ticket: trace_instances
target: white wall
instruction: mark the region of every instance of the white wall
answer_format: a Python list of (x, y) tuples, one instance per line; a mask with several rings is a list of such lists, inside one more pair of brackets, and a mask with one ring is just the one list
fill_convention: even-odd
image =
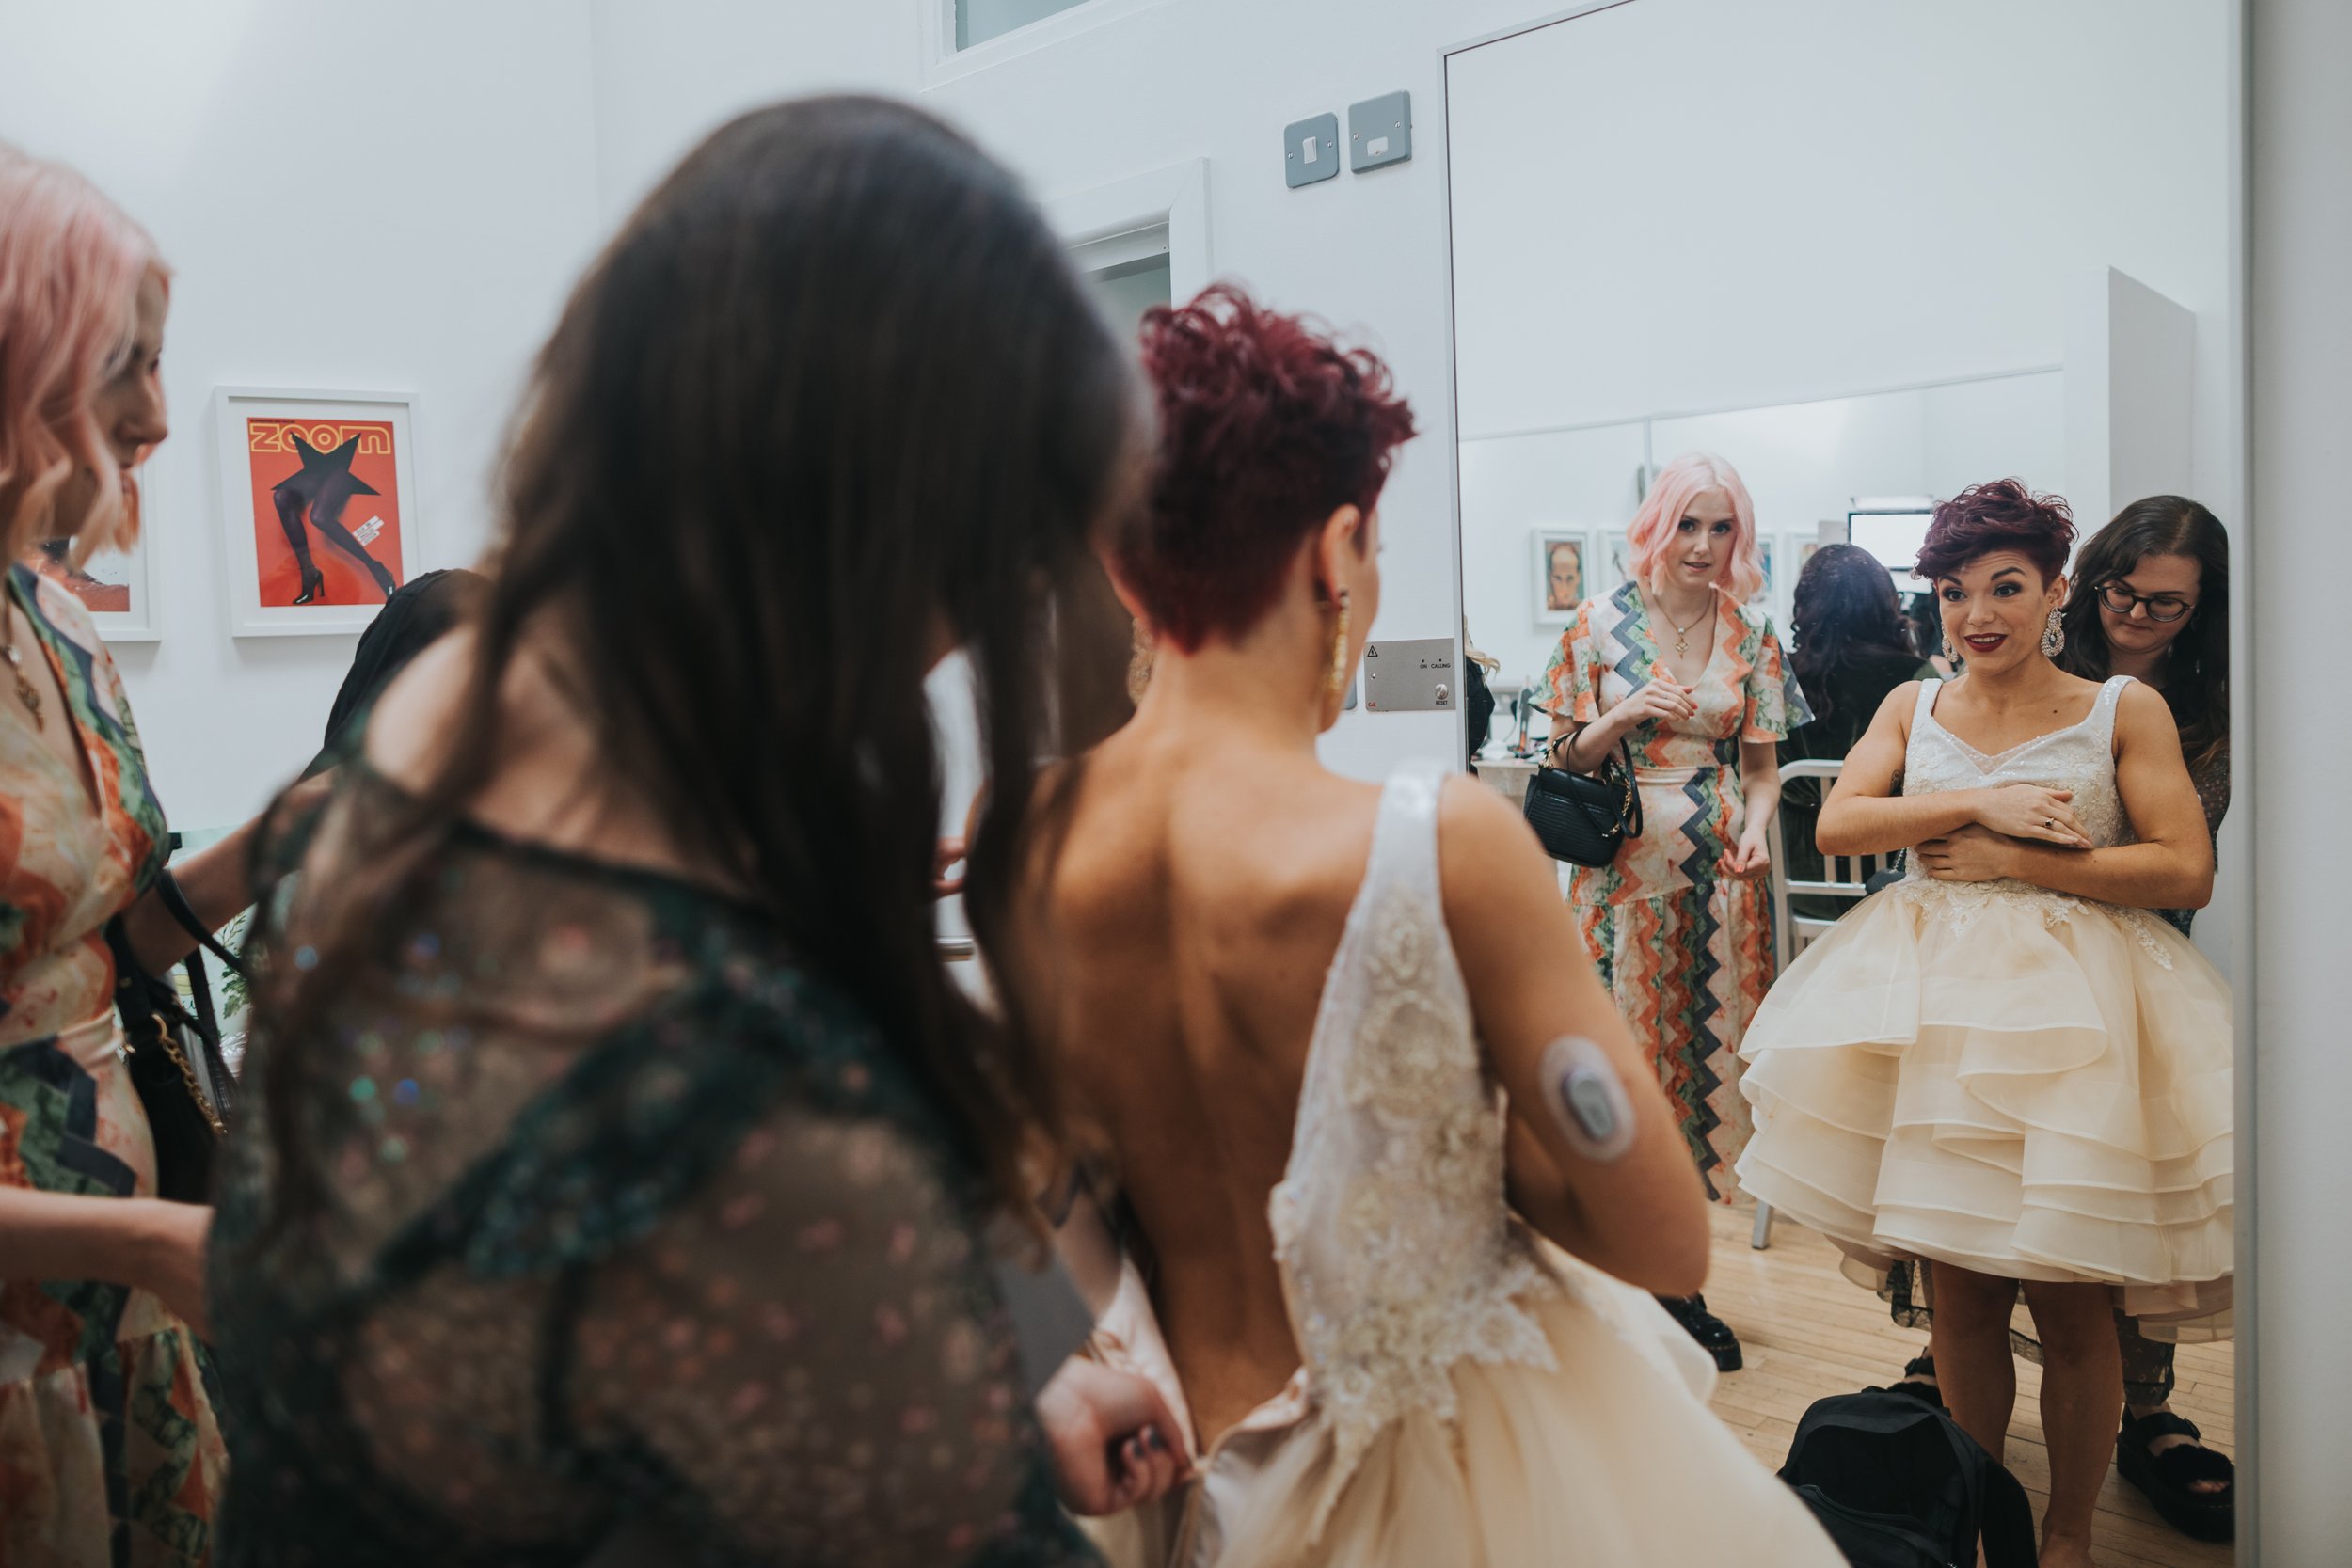
[[(686, 0), (656, 7), (634, 0), (596, 0), (599, 150), (608, 218), (615, 218), (698, 135), (737, 107), (787, 93), (848, 85), (903, 92), (965, 128), (1050, 198), (1198, 157), (1207, 159), (1213, 265), (1283, 308), (1311, 309), (1345, 327), (1362, 327), (1391, 361), (1424, 431), (1401, 458), (1384, 503), (1384, 599), (1377, 637), (1458, 635), (1453, 508), (1438, 50), (1525, 18), (1529, 0), (1171, 0), (925, 91), (915, 0), (871, 0), (854, 7), (804, 0)], [(1287, 122), (1401, 87), (1412, 91), (1418, 152), (1410, 164), (1294, 191), (1284, 186), (1280, 130)], [(1454, 715), (1346, 715), (1324, 747), (1334, 767), (1376, 775), (1404, 755), (1454, 756)]]
[(355, 641), (353, 636), (235, 641), (229, 637), (211, 403), (214, 387), (229, 384), (415, 391), (421, 399), (417, 436), (419, 494), (409, 505), (421, 567), (470, 562), (486, 536), (486, 470), (526, 365), (594, 242), (598, 223), (588, 17), (579, 0), (416, 0), (360, 8), (271, 0), (0, 0), (0, 139), (75, 164), (151, 230), (176, 272), (164, 372), (174, 434), (149, 467), (161, 642), (117, 649), (162, 797), (175, 825), (197, 831), (242, 820), (313, 752)]
[[(1657, 463), (1694, 449), (1724, 454), (1738, 466), (1756, 505), (1758, 531), (1783, 551), (1775, 565), (1770, 608), (1784, 630), (1797, 567), (1790, 542), (1814, 538), (1824, 520), (1841, 525), (1855, 496), (1947, 495), (1980, 478), (2015, 474), (2039, 488), (2061, 488), (2066, 462), (2061, 372), (2045, 372), (1867, 396), (1470, 441), (1461, 446), (1463, 594), (1473, 641), (1499, 659), (1508, 680), (1542, 673), (1561, 632), (1535, 618), (1532, 531), (1539, 525), (1594, 531), (1623, 529), (1638, 504), (1633, 473), (1646, 452)], [(1587, 594), (1604, 592), (1617, 579), (1588, 565)]]
[(2344, 1343), (2342, 1305), (2352, 1300), (2352, 1227), (2345, 1219), (2344, 1108), (2352, 1103), (2352, 1053), (2345, 1047), (2344, 898), (2352, 882), (2352, 841), (2341, 828), (2341, 783), (2352, 770), (2352, 741), (2334, 701), (2342, 614), (2344, 450), (2352, 423), (2352, 308), (2343, 259), (2352, 252), (2352, 103), (2341, 72), (2352, 55), (2352, 8), (2336, 0), (2253, 0), (2250, 85), (2252, 549), (2253, 614), (2239, 621), (2252, 647), (2252, 678), (2238, 689), (2251, 698), (2254, 767), (2240, 772), (2260, 892), (2251, 942), (2257, 1041), (2241, 1103), (2241, 1160), (2252, 1164), (2258, 1189), (2254, 1360), (2240, 1381), (2254, 1390), (2253, 1420), (2238, 1430), (2258, 1447), (2259, 1561), (2283, 1568), (2344, 1561), (2352, 1540), (2352, 1490), (2343, 1476), (2344, 1415), (2352, 1406), (2352, 1361)]
[(1618, 420), (1645, 412), (1758, 406), (2062, 363), (2065, 277), (2111, 265), (2198, 313), (2198, 488), (2228, 518), (2243, 483), (2232, 422), (2241, 386), (2233, 345), (2229, 7), (2225, 0), (2002, 0), (1890, 7), (1878, 0), (1641, 0), (1457, 56), (1453, 127), (1460, 391), (1465, 436)]

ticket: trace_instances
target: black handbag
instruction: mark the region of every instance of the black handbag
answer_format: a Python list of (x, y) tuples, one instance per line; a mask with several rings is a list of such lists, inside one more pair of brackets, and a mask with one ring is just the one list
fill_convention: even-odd
[(1643, 813), (1629, 746), (1623, 740), (1596, 774), (1586, 775), (1539, 766), (1529, 784), (1522, 811), (1547, 853), (1554, 859), (1588, 867), (1609, 865), (1627, 838), (1638, 838), (1643, 831)]
[(208, 950), (242, 978), (246, 971), (203, 926), (167, 870), (154, 886), (168, 911), (200, 945), (183, 963), (189, 986), (189, 1005), (184, 1006), (171, 979), (148, 974), (132, 949), (119, 913), (107, 923), (104, 932), (116, 968), (116, 1000), (132, 1082), (147, 1116), (154, 1148), (158, 1196), (173, 1202), (204, 1203), (210, 1200), (214, 1162), (219, 1141), (227, 1135), (234, 1084), (225, 1060), (202, 952)]

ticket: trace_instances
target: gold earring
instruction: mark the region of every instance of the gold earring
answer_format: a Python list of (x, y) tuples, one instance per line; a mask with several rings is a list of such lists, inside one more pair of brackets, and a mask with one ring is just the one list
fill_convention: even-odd
[(1339, 606), (1330, 671), (1327, 684), (1327, 694), (1335, 699), (1343, 699), (1347, 688), (1349, 672), (1348, 641), (1350, 626), (1350, 608), (1348, 592), (1343, 588), (1339, 595)]
[(1133, 623), (1131, 659), (1126, 679), (1126, 690), (1132, 704), (1139, 704), (1151, 679), (1153, 664), (1153, 644), (1139, 616)]

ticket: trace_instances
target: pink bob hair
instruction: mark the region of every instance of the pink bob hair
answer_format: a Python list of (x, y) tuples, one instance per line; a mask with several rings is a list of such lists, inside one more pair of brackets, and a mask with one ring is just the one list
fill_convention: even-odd
[(1633, 577), (1655, 591), (1659, 584), (1679, 523), (1692, 502), (1706, 490), (1721, 489), (1728, 499), (1734, 513), (1734, 535), (1729, 554), (1717, 581), (1737, 602), (1745, 603), (1763, 587), (1764, 574), (1752, 499), (1736, 469), (1724, 459), (1708, 453), (1690, 452), (1674, 458), (1657, 475), (1628, 530), (1628, 546)]
[[(63, 165), (37, 160), (0, 143), (0, 494), (16, 493), (0, 522), (0, 546), (12, 562), (61, 529), (75, 527), (75, 561), (103, 547), (127, 547), (138, 534), (136, 486), (125, 484), (94, 412), (94, 398), (119, 368), (135, 339), (137, 291), (151, 269), (167, 277), (151, 236), (87, 180)], [(83, 467), (96, 473), (100, 490), (88, 516), (80, 520), (53, 516), (59, 490)]]

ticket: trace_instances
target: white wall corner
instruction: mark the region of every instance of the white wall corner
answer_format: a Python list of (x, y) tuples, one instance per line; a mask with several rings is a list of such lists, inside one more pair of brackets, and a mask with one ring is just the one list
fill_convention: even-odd
[(2146, 495), (2189, 492), (2193, 487), (2195, 313), (2111, 266), (2071, 273), (2064, 282), (2066, 494), (2085, 535), (2104, 526), (2119, 507)]

